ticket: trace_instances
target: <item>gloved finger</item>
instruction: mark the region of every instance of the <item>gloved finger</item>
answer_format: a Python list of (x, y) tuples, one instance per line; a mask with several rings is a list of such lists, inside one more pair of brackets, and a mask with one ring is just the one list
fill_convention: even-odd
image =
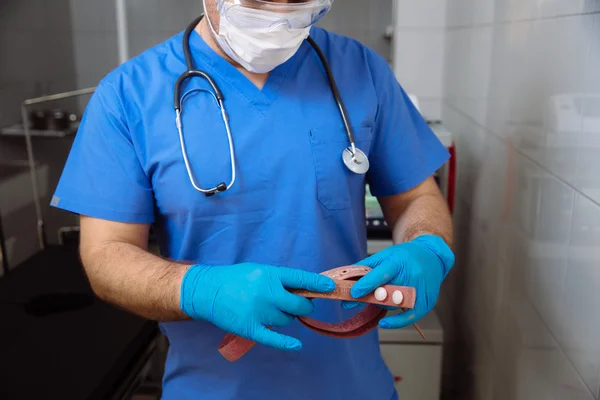
[(299, 351), (302, 347), (302, 343), (298, 339), (275, 332), (263, 326), (258, 326), (250, 336), (249, 339), (261, 344), (284, 351)]
[(369, 272), (361, 278), (353, 285), (350, 293), (353, 298), (359, 298), (373, 292), (379, 287), (389, 283), (398, 275), (399, 268), (396, 262), (388, 261), (381, 263), (381, 264)]
[(311, 314), (314, 310), (314, 306), (312, 302), (308, 299), (291, 293), (287, 291), (283, 288), (279, 288), (281, 292), (277, 291), (275, 298), (275, 306), (280, 310), (293, 316), (307, 316)]
[(295, 317), (292, 315), (277, 310), (273, 310), (267, 318), (266, 325), (271, 326), (279, 327), (283, 327), (288, 325), (294, 321)]
[(335, 283), (331, 278), (318, 274), (298, 269), (286, 268), (280, 268), (280, 277), (282, 285), (285, 287), (293, 289), (302, 289), (316, 292), (325, 293), (332, 292), (335, 288)]
[(372, 268), (374, 268), (379, 265), (382, 259), (381, 255), (380, 253), (376, 253), (352, 265), (357, 266), (364, 266)]
[(398, 329), (415, 324), (423, 317), (422, 313), (416, 309), (412, 309), (404, 312), (400, 314), (389, 316), (384, 318), (379, 322), (379, 326), (384, 329)]

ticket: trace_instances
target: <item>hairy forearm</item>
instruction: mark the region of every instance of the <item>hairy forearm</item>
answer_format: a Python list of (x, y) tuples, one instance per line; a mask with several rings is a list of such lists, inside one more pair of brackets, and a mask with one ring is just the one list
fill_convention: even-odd
[(156, 256), (134, 245), (118, 241), (102, 243), (93, 247), (82, 247), (81, 254), (85, 269), (93, 289), (100, 299), (148, 319), (159, 321), (176, 321), (188, 319), (180, 310), (180, 287), (185, 272), (189, 269), (189, 265), (172, 262)]
[(435, 194), (423, 194), (414, 198), (404, 210), (393, 226), (393, 241), (397, 244), (409, 241), (420, 235), (427, 234), (435, 235), (441, 237), (452, 248), (453, 238), (452, 220), (447, 205), (442, 196)]

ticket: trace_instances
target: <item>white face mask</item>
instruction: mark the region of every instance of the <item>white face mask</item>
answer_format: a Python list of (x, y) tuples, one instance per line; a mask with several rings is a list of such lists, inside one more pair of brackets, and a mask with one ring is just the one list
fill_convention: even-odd
[[(284, 14), (268, 11), (245, 8), (237, 11), (237, 19), (241, 17), (246, 20), (242, 27), (233, 25), (225, 16), (221, 15), (219, 29), (219, 33), (216, 33), (209, 18), (209, 25), (219, 45), (228, 56), (247, 70), (254, 73), (268, 73), (291, 58), (297, 51), (310, 32), (310, 27), (299, 29), (289, 28), (287, 24), (279, 24), (271, 27), (275, 22), (290, 18), (290, 14)], [(294, 17), (302, 19), (302, 14)]]

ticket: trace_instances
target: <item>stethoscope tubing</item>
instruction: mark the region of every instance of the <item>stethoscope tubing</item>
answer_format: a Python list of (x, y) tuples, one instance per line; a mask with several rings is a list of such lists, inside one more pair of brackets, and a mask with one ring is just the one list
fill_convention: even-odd
[(350, 123), (347, 112), (332, 72), (328, 61), (320, 48), (316, 43), (313, 38), (309, 36), (307, 40), (311, 45), (317, 54), (322, 64), (327, 75), (332, 93), (340, 112), (350, 144), (353, 150), (355, 149), (355, 140), (353, 130)]
[[(208, 196), (230, 189), (236, 181), (235, 151), (228, 116), (224, 104), (224, 96), (216, 83), (209, 74), (195, 68), (190, 48), (190, 36), (195, 28), (204, 16), (203, 13), (189, 25), (184, 33), (183, 40), (183, 50), (187, 69), (176, 81), (174, 92), (174, 107), (176, 114), (176, 122), (183, 158), (190, 181), (194, 189)], [(182, 122), (183, 102), (188, 93), (181, 97), (181, 89), (185, 81), (194, 77), (200, 77), (205, 79), (211, 87), (213, 96), (219, 106), (228, 137), (231, 167), (231, 179), (229, 184), (221, 183), (216, 188), (202, 189), (195, 181), (186, 148)], [(368, 158), (356, 147), (354, 133), (348, 117), (348, 114), (329, 64), (324, 54), (310, 35), (307, 40), (316, 53), (322, 64), (328, 78), (332, 94), (338, 107), (350, 145), (344, 152), (350, 152), (351, 161), (357, 165), (365, 162), (368, 170)], [(350, 170), (359, 173), (349, 165), (348, 161), (343, 159)], [(198, 90), (210, 92), (204, 88)]]

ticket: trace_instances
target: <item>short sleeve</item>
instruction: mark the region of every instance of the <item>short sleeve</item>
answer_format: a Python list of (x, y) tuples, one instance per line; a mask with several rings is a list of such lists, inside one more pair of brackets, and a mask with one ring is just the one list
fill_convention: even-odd
[(128, 223), (150, 223), (154, 222), (153, 201), (153, 192), (150, 182), (141, 165), (128, 127), (120, 98), (111, 85), (103, 81), (92, 95), (85, 112), (52, 201), (51, 205), (71, 212), (96, 218)]
[(386, 61), (376, 54), (371, 53), (369, 58), (371, 71), (378, 99), (378, 109), (375, 121), (373, 139), (370, 156), (371, 168), (367, 177), (371, 192), (375, 196), (389, 196), (405, 192), (419, 185), (438, 170), (449, 159), (449, 153), (434, 133), (398, 82)]

